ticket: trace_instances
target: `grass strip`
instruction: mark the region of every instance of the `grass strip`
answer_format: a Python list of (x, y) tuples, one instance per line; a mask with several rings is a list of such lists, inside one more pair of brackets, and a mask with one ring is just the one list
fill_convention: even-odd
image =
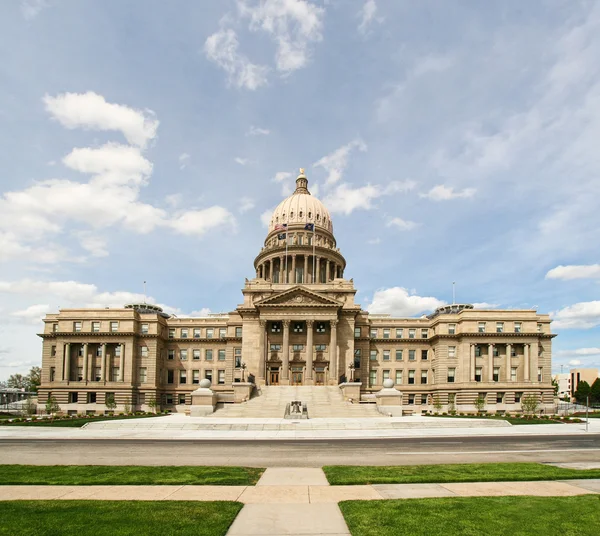
[(70, 465), (56, 466), (0, 465), (0, 485), (235, 485), (248, 486), (255, 485), (264, 471), (262, 468), (237, 467), (199, 466), (82, 466)]
[(339, 504), (352, 536), (396, 536), (405, 534), (413, 536), (455, 535), (468, 536), (528, 536), (532, 535), (557, 536), (597, 536), (600, 525), (600, 497), (588, 495), (572, 497), (486, 497), (419, 499), (374, 501), (344, 501)]
[(167, 535), (224, 536), (243, 505), (237, 502), (221, 501), (215, 502), (163, 501), (0, 501), (0, 534), (27, 536), (105, 536), (126, 535), (163, 536)]
[(535, 463), (485, 463), (483, 464), (452, 464), (397, 466), (327, 466), (323, 467), (326, 477), (331, 485), (356, 485), (379, 484), (424, 483), (477, 482), (508, 481), (528, 481), (600, 478), (600, 469), (593, 469), (583, 470), (563, 468)]
[(131, 419), (137, 419), (162, 417), (160, 415), (151, 414), (147, 415), (100, 416), (76, 418), (57, 418), (53, 420), (47, 419), (42, 419), (33, 421), (17, 422), (7, 423), (9, 422), (4, 422), (0, 423), (3, 426), (30, 426), (53, 427), (81, 427), (88, 423), (94, 422), (126, 420)]

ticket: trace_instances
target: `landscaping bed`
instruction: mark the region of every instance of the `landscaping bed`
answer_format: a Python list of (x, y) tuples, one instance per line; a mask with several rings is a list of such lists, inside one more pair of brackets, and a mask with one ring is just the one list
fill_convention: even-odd
[(572, 423), (578, 423), (585, 422), (578, 417), (563, 417), (546, 415), (540, 416), (513, 414), (503, 415), (471, 414), (466, 414), (462, 413), (453, 415), (444, 413), (440, 414), (430, 414), (423, 414), (427, 416), (446, 418), (479, 419), (504, 420), (514, 425), (539, 424), (559, 424), (563, 423), (567, 424)]
[(138, 413), (136, 414), (100, 415), (80, 415), (53, 417), (42, 416), (34, 417), (14, 417), (11, 419), (0, 420), (0, 426), (29, 426), (74, 427), (81, 427), (90, 422), (97, 422), (115, 420), (135, 419), (164, 416), (170, 413), (153, 414), (155, 413)]

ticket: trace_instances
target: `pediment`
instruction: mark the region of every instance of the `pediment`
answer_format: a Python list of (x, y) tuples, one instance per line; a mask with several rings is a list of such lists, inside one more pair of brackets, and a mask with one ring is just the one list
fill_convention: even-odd
[(309, 290), (303, 287), (295, 287), (288, 290), (258, 301), (254, 305), (258, 307), (280, 307), (284, 306), (289, 307), (309, 307), (313, 306), (328, 307), (340, 307), (344, 304), (338, 301)]

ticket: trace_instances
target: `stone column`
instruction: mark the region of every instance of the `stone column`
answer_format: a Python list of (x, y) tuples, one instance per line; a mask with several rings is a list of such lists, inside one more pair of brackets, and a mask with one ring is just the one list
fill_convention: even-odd
[(87, 382), (88, 378), (88, 343), (84, 343), (83, 346), (83, 371), (82, 378), (84, 382)]
[(283, 348), (282, 367), (281, 376), (282, 380), (289, 380), (289, 334), (290, 320), (283, 320)]
[(307, 332), (307, 337), (306, 360), (306, 376), (307, 384), (312, 384), (313, 374), (313, 328), (314, 320), (306, 320)]
[(325, 281), (328, 282), (330, 281), (330, 261), (326, 260), (325, 259), (326, 264), (326, 268)]
[(120, 344), (120, 359), (119, 376), (118, 381), (123, 382), (124, 380), (125, 357), (125, 346), (124, 344)]
[(316, 268), (315, 281), (316, 283), (320, 283), (320, 257), (317, 257), (316, 260)]
[(530, 351), (530, 377), (533, 382), (538, 382), (538, 364), (539, 358), (538, 354), (539, 350), (539, 347), (537, 342), (531, 344)]
[(494, 344), (489, 343), (491, 344), (488, 344), (488, 381), (491, 382), (493, 381), (493, 370), (494, 366), (493, 355)]
[(295, 254), (293, 255), (292, 256), (292, 283), (296, 284), (297, 283), (296, 278), (296, 254)]
[(330, 347), (330, 370), (336, 385), (337, 385), (339, 381), (338, 360), (337, 335), (337, 328), (338, 320), (336, 319), (330, 321), (331, 330)]
[(506, 348), (506, 353), (505, 374), (505, 381), (510, 381), (511, 379), (511, 372), (512, 368), (511, 363), (511, 357), (512, 345), (507, 343)]
[(259, 362), (258, 379), (264, 383), (265, 379), (265, 373), (266, 363), (265, 359), (266, 345), (266, 320), (259, 320), (260, 331), (259, 338)]
[(476, 345), (471, 343), (470, 348), (470, 381), (475, 381), (475, 372), (476, 366), (475, 349)]
[(65, 349), (64, 361), (63, 374), (63, 380), (68, 381), (70, 380), (70, 376), (71, 354), (70, 356), (71, 348), (71, 343), (66, 343), (64, 347)]
[(303, 282), (304, 284), (308, 283), (308, 255), (304, 255), (304, 265)]
[(107, 344), (106, 343), (102, 343), (101, 348), (101, 369), (100, 378), (102, 382), (106, 382), (106, 359), (107, 355), (106, 352), (107, 348)]
[(530, 349), (528, 344), (524, 344), (524, 381), (529, 381), (530, 379), (530, 358), (529, 351)]

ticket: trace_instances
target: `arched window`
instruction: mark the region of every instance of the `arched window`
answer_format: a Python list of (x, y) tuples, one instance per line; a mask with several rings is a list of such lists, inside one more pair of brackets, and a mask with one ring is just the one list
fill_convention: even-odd
[(317, 212), (316, 220), (317, 219), (318, 222), (320, 218), (320, 216)]
[(309, 210), (308, 217), (309, 219), (312, 218), (312, 214)]
[(303, 213), (301, 210), (299, 213), (299, 218), (302, 218), (303, 214)]
[(290, 219), (293, 219), (294, 217), (294, 215), (293, 210), (290, 214)]

